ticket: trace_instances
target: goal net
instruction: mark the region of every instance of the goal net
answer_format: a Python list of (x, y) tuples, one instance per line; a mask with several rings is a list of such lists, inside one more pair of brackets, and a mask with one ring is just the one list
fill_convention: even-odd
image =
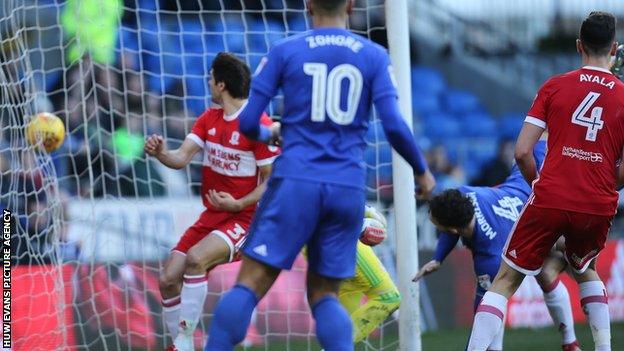
[[(161, 311), (158, 275), (170, 251), (186, 228), (195, 221), (202, 209), (199, 193), (202, 160), (197, 159), (183, 170), (170, 170), (142, 152), (144, 137), (153, 133), (163, 135), (169, 148), (179, 147), (197, 116), (211, 104), (207, 84), (210, 62), (219, 51), (233, 52), (246, 61), (253, 71), (273, 42), (311, 27), (302, 0), (189, 0), (3, 0), (0, 5), (0, 208), (12, 211), (12, 350), (162, 350), (171, 342), (166, 334)], [(292, 271), (284, 273), (257, 309), (243, 349), (253, 350), (319, 350), (304, 290), (306, 262), (300, 257)], [(368, 200), (393, 220), (391, 152), (378, 122), (373, 119), (367, 136)], [(63, 119), (67, 136), (61, 148), (48, 155), (25, 141), (25, 125), (37, 112), (51, 112)], [(356, 1), (350, 24), (352, 30), (386, 46), (383, 0)], [(237, 263), (222, 266), (210, 272), (209, 291), (195, 344), (202, 349), (214, 306), (223, 292), (233, 285), (238, 267)], [(358, 348), (369, 350), (395, 350), (398, 346), (398, 324), (395, 313)], [(388, 240), (374, 249), (391, 276), (395, 277), (395, 241), (391, 223)], [(282, 105), (279, 96), (270, 104), (270, 116), (280, 116)]]

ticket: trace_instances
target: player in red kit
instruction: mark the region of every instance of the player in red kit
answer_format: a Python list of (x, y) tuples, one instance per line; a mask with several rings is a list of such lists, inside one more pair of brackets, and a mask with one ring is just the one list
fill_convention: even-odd
[[(533, 191), (510, 235), (503, 251), (503, 262), (490, 290), (485, 294), (475, 316), (468, 350), (487, 350), (494, 336), (502, 327), (508, 299), (517, 289), (526, 275), (538, 274), (547, 254), (560, 236), (565, 237), (565, 256), (575, 273), (575, 278), (579, 284), (582, 307), (588, 317), (597, 351), (610, 351), (610, 328), (606, 289), (594, 268), (594, 260), (604, 246), (617, 206), (618, 194), (615, 189), (621, 182), (623, 170), (620, 165), (624, 144), (624, 84), (609, 71), (610, 59), (616, 52), (615, 31), (615, 16), (602, 12), (592, 12), (582, 23), (576, 46), (582, 57), (583, 68), (553, 77), (541, 87), (527, 116), (517, 141), (515, 154), (518, 165), (525, 179), (533, 185)], [(532, 149), (545, 129), (549, 132), (547, 156), (538, 177)]]
[[(174, 342), (170, 350), (189, 351), (194, 350), (192, 335), (201, 315), (207, 291), (207, 271), (220, 264), (238, 260), (237, 253), (244, 240), (258, 201), (266, 188), (266, 184), (271, 172), (271, 164), (278, 154), (278, 149), (259, 142), (249, 140), (238, 131), (238, 115), (245, 105), (248, 94), (251, 74), (246, 64), (231, 54), (221, 53), (213, 60), (209, 84), (213, 101), (222, 108), (209, 108), (197, 120), (183, 144), (176, 150), (167, 150), (161, 136), (151, 135), (145, 143), (145, 151), (168, 167), (178, 169), (186, 166), (197, 152), (203, 151), (202, 197), (205, 209), (195, 224), (188, 228), (172, 251), (160, 275), (160, 289), (163, 300), (163, 313), (165, 322)], [(271, 125), (270, 119), (265, 114), (262, 118), (262, 124)]]

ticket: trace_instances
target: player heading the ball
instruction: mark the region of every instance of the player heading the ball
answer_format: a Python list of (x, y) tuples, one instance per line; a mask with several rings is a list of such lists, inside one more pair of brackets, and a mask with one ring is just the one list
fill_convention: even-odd
[[(208, 272), (217, 265), (239, 260), (238, 250), (244, 241), (257, 203), (265, 189), (271, 171), (272, 163), (278, 154), (278, 149), (247, 138), (238, 131), (239, 114), (247, 102), (251, 74), (247, 65), (230, 53), (219, 53), (212, 63), (209, 84), (212, 101), (222, 107), (207, 109), (196, 121), (191, 132), (177, 150), (168, 150), (161, 135), (151, 135), (145, 143), (145, 153), (155, 157), (166, 166), (176, 169), (186, 167), (196, 153), (203, 151), (202, 198), (206, 208), (197, 221), (186, 231), (172, 251), (159, 277), (165, 323), (174, 343), (168, 350), (193, 351), (193, 334), (202, 312), (207, 291)], [(261, 124), (270, 125), (272, 121), (264, 114), (260, 114)]]
[(315, 29), (285, 39), (275, 44), (259, 66), (253, 78), (249, 102), (240, 116), (240, 130), (248, 137), (267, 142), (278, 137), (277, 132), (259, 124), (259, 116), (280, 88), (284, 95), (284, 112), (281, 124), (282, 154), (276, 161), (273, 173), (243, 249), (243, 261), (236, 286), (224, 296), (216, 307), (206, 350), (230, 351), (242, 340), (254, 307), (272, 285), (282, 269), (290, 269), (303, 246), (307, 245), (309, 263), (307, 279), (308, 298), (316, 325), (316, 336), (325, 350), (353, 350), (351, 319), (336, 297), (342, 280), (354, 275), (356, 250), (365, 204), (365, 169), (363, 157), (366, 146), (364, 139), (373, 103), (376, 107), (388, 140), (404, 159), (413, 167), (421, 196), (428, 196), (435, 183), (426, 163), (398, 109), (396, 89), (389, 57), (384, 48), (346, 30), (346, 23), (353, 4), (350, 0), (311, 0), (306, 3)]
[[(535, 275), (539, 273), (547, 255), (560, 236), (565, 237), (565, 254), (580, 288), (581, 302), (590, 322), (596, 351), (611, 351), (609, 316), (605, 287), (594, 269), (595, 259), (604, 246), (617, 207), (618, 195), (615, 187), (624, 180), (624, 166), (617, 164), (622, 159), (624, 144), (624, 84), (609, 71), (611, 57), (616, 53), (615, 31), (616, 21), (612, 13), (592, 12), (582, 23), (576, 47), (582, 58), (583, 68), (550, 78), (539, 90), (526, 118), (516, 144), (515, 158), (524, 178), (533, 185), (533, 191), (503, 250), (503, 261), (491, 288), (484, 296), (476, 314), (468, 350), (487, 350), (493, 337), (502, 327), (508, 299), (518, 288), (526, 275)], [(538, 178), (533, 149), (544, 129), (549, 131), (548, 152)]]

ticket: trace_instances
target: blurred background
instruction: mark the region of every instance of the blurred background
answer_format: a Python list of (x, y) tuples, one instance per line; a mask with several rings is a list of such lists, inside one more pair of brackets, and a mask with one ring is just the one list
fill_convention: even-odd
[[(58, 321), (37, 326), (42, 331), (53, 330), (58, 340), (69, 340), (83, 349), (161, 349), (163, 344), (156, 278), (160, 263), (181, 234), (202, 209), (198, 196), (201, 177), (201, 158), (182, 171), (172, 171), (142, 154), (144, 136), (156, 133), (164, 135), (170, 148), (180, 146), (196, 118), (210, 103), (207, 76), (212, 58), (220, 51), (231, 51), (245, 59), (253, 71), (273, 42), (310, 28), (302, 0), (4, 0), (0, 6), (0, 206), (14, 210), (19, 234), (12, 237), (13, 263), (20, 273), (17, 280), (22, 300), (13, 306), (41, 304), (45, 317), (64, 313), (73, 327), (72, 331), (57, 330)], [(513, 164), (514, 142), (537, 89), (550, 76), (580, 67), (574, 43), (581, 20), (592, 10), (610, 11), (622, 20), (624, 4), (621, 0), (524, 0), (513, 2), (482, 0), (410, 0), (409, 7), (413, 120), (415, 137), (424, 151), (441, 190), (466, 184), (492, 186), (503, 182)], [(457, 343), (462, 348), (472, 316), (471, 299), (475, 285), (468, 250), (455, 250), (441, 271), (421, 284), (422, 329), (433, 332), (459, 328)], [(259, 339), (250, 344), (268, 345), (274, 336), (302, 349), (314, 349), (312, 330), (302, 290), (289, 282), (301, 278), (304, 262), (276, 289), (290, 296), (292, 304), (269, 302), (259, 310)], [(367, 136), (368, 198), (393, 221), (391, 152), (378, 122), (373, 119)], [(608, 285), (613, 321), (624, 321), (624, 260), (623, 221), (617, 215), (606, 252), (601, 255), (600, 269)], [(33, 113), (53, 112), (64, 121), (67, 131), (64, 146), (47, 157), (25, 144), (19, 130)], [(551, 324), (539, 287), (532, 281), (522, 287), (512, 305), (518, 313), (507, 323), (514, 327), (543, 327)], [(384, 8), (381, 0), (357, 1), (349, 28), (387, 47)], [(421, 263), (429, 260), (438, 235), (428, 220), (426, 202), (418, 205), (418, 232)], [(212, 276), (205, 323), (209, 322), (210, 307), (232, 280), (236, 266), (227, 266)], [(369, 349), (396, 349), (396, 321), (391, 320), (370, 340)], [(395, 276), (393, 231), (386, 242), (375, 249), (391, 275)], [(16, 311), (23, 322), (23, 345), (32, 345), (33, 310)], [(281, 113), (281, 99), (274, 99), (268, 113), (277, 118)], [(46, 288), (62, 295), (60, 307), (51, 302)], [(624, 22), (620, 21), (617, 38), (624, 40)], [(584, 320), (579, 306), (575, 306), (575, 319)], [(299, 318), (276, 317), (281, 313)], [(555, 332), (549, 339), (557, 345)]]

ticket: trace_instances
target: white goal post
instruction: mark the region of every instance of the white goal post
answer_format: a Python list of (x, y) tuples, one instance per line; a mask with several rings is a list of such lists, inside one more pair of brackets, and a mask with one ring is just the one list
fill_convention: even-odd
[[(398, 283), (399, 290), (402, 296), (402, 302), (399, 314), (399, 325), (400, 351), (421, 351), (421, 342), (419, 320), (419, 296), (418, 285), (411, 281), (418, 268), (418, 254), (416, 216), (416, 205), (414, 197), (414, 177), (411, 167), (393, 150), (393, 186), (395, 213), (396, 255)], [(400, 110), (407, 124), (412, 128), (410, 41), (408, 22), (408, 9), (407, 0), (386, 0), (386, 20), (389, 49), (394, 70), (397, 80)]]

